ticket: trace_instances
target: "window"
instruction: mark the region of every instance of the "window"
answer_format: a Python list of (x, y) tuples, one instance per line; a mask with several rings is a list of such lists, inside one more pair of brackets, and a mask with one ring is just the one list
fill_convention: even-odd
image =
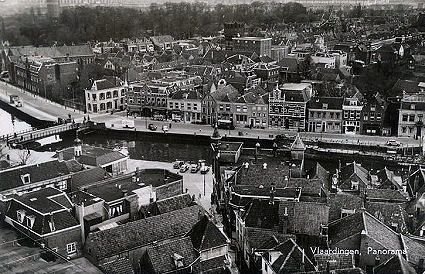
[(30, 182), (30, 174), (24, 174), (26, 175), (22, 175), (21, 178), (22, 182), (25, 184), (29, 184)]
[(105, 98), (105, 93), (100, 93), (100, 100), (104, 100)]
[(31, 230), (33, 226), (35, 221), (35, 216), (31, 215), (29, 216), (27, 216), (26, 218), (26, 222), (27, 228), (28, 226)]
[(402, 117), (402, 121), (406, 122), (408, 119), (408, 115), (404, 114)]
[(402, 133), (406, 133), (407, 128), (406, 127), (402, 127)]
[(76, 252), (76, 242), (71, 243), (67, 244), (67, 247), (66, 247), (68, 255), (69, 254), (71, 254)]
[(411, 104), (410, 109), (415, 110), (415, 105), (413, 104)]
[(358, 190), (359, 188), (359, 182), (357, 181), (351, 181), (351, 189), (354, 190)]
[(23, 223), (25, 215), (25, 210), (18, 210), (17, 213), (17, 218), (18, 222)]
[(320, 230), (320, 234), (323, 236), (327, 236), (328, 234), (328, 226), (324, 225), (321, 225)]
[(111, 92), (107, 92), (106, 94), (106, 98), (109, 99), (111, 98)]
[(415, 117), (414, 113), (413, 115), (409, 115), (409, 120), (410, 122), (414, 122), (415, 118)]
[(364, 113), (364, 115), (363, 120), (366, 121), (368, 120), (368, 113)]

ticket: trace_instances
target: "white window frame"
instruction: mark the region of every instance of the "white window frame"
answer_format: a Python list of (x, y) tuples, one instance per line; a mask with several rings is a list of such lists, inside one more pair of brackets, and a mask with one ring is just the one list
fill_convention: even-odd
[(71, 254), (76, 253), (76, 242), (71, 242), (73, 243), (68, 243), (66, 247), (67, 253), (67, 254)]

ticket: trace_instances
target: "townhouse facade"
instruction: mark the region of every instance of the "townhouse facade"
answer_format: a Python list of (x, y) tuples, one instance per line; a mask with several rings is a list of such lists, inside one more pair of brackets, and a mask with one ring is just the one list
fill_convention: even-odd
[(107, 78), (95, 81), (89, 90), (85, 90), (86, 105), (86, 109), (88, 113), (106, 113), (110, 112), (123, 110), (125, 108), (126, 94), (128, 88), (127, 84), (122, 81), (116, 77), (107, 77)]
[(413, 95), (403, 95), (401, 100), (399, 112), (398, 129), (398, 136), (415, 137), (419, 137), (423, 136), (423, 128), (424, 126), (423, 119), (425, 112), (425, 94), (421, 92)]
[(343, 118), (342, 133), (347, 134), (358, 134), (362, 131), (360, 131), (361, 117), (361, 113), (363, 108), (363, 104), (360, 100), (360, 99), (355, 96), (349, 98), (345, 98), (343, 104), (342, 108), (343, 112)]
[(171, 119), (177, 121), (182, 121), (186, 123), (199, 123), (202, 121), (201, 117), (201, 113), (202, 97), (201, 93), (193, 89), (191, 90), (180, 90), (173, 94), (168, 100), (168, 108), (171, 113)]
[(269, 126), (273, 128), (281, 128), (293, 130), (299, 130), (304, 131), (306, 127), (307, 104), (313, 94), (312, 85), (309, 83), (286, 83), (275, 89), (269, 93)]
[(308, 104), (308, 122), (307, 131), (312, 132), (322, 132), (337, 133), (341, 133), (342, 129), (342, 111), (343, 97), (313, 97)]
[(369, 101), (365, 103), (362, 109), (361, 114), (361, 134), (372, 135), (383, 135), (383, 125), (386, 106), (385, 105), (381, 105), (375, 100)]

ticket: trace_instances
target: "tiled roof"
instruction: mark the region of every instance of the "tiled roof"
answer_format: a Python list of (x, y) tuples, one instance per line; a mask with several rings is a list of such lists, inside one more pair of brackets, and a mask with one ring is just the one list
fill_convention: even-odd
[(276, 188), (281, 188), (286, 186), (285, 176), (289, 177), (290, 170), (288, 166), (279, 163), (269, 162), (266, 169), (264, 169), (263, 163), (250, 163), (247, 168), (244, 166), (238, 170), (237, 177), (237, 185), (247, 185), (258, 186), (262, 185), (266, 188), (274, 184)]
[(155, 204), (158, 214), (161, 214), (184, 208), (190, 206), (194, 203), (190, 194), (186, 193), (184, 194), (178, 195), (173, 197), (161, 200), (156, 201)]
[(311, 202), (297, 201), (281, 201), (279, 204), (279, 215), (281, 220), (284, 216), (285, 208), (287, 213), (287, 229), (288, 233), (303, 234), (314, 236), (319, 236), (321, 232), (321, 227), (322, 225), (326, 226), (328, 224), (329, 214), (329, 206), (324, 203)]
[(367, 189), (366, 191), (367, 199), (373, 201), (383, 201), (396, 202), (400, 203), (407, 202), (407, 198), (400, 192), (402, 191), (391, 189)]
[(388, 260), (379, 265), (375, 267), (373, 273), (380, 274), (394, 273), (407, 274), (415, 274), (417, 273), (415, 269), (410, 265), (402, 255), (399, 254), (394, 256)]
[(167, 273), (172, 271), (176, 271), (176, 265), (174, 259), (175, 256), (181, 256), (183, 264), (181, 267), (186, 268), (195, 263), (195, 261), (199, 259), (199, 254), (195, 250), (189, 237), (185, 237), (175, 240), (154, 246), (149, 247), (146, 251), (146, 255), (152, 268), (153, 273)]
[(396, 225), (397, 232), (408, 232), (407, 227), (407, 223), (409, 220), (408, 215), (404, 208), (404, 205), (400, 204), (393, 203), (373, 202), (368, 202), (365, 207), (367, 211), (389, 227)]
[[(26, 216), (34, 216), (34, 223), (31, 230), (41, 235), (54, 231), (58, 231), (79, 225), (77, 221), (71, 214), (68, 207), (70, 203), (62, 205), (54, 201), (50, 196), (65, 196), (65, 193), (53, 188), (43, 188), (43, 189), (25, 194), (21, 196), (17, 196), (10, 200), (6, 215), (7, 216), (17, 222), (17, 210), (24, 210)], [(53, 227), (49, 223), (53, 223)], [(64, 200), (59, 198), (59, 200)]]
[(341, 211), (342, 209), (349, 210), (356, 210), (361, 208), (363, 203), (363, 199), (361, 197), (343, 192), (339, 192), (334, 195), (331, 195), (329, 199), (330, 210), (329, 215), (329, 221), (331, 222), (337, 220), (341, 218)]
[(292, 237), (295, 241), (295, 235), (289, 234), (281, 234), (274, 231), (259, 228), (255, 228), (247, 227), (246, 230), (246, 237), (250, 248), (256, 250), (263, 250), (272, 249), (281, 243)]
[(385, 248), (392, 250), (403, 250), (399, 234), (395, 232), (366, 211), (362, 211), (348, 216), (329, 224), (329, 238), (332, 244), (334, 245), (343, 240), (356, 234), (362, 233), (363, 230), (368, 236), (381, 244)]
[(163, 35), (161, 36), (151, 36), (150, 38), (155, 45), (160, 45), (158, 44), (173, 42), (174, 40), (174, 38), (172, 36), (168, 35)]
[[(83, 144), (82, 147), (82, 155), (76, 160), (80, 163), (92, 166), (99, 166), (116, 161), (122, 159), (126, 158), (126, 156), (119, 152), (110, 149), (92, 146), (91, 145)], [(73, 148), (71, 147), (62, 150), (64, 160), (73, 159), (74, 155)]]
[(343, 98), (341, 97), (312, 97), (310, 101), (308, 103), (308, 108), (311, 109), (323, 109), (324, 104), (328, 104), (326, 109), (337, 110), (342, 110)]
[(194, 272), (192, 273), (198, 273), (219, 274), (228, 274), (229, 272), (225, 267), (229, 260), (224, 256), (221, 256), (206, 260), (198, 262), (194, 268)]
[(188, 232), (199, 221), (199, 214), (205, 214), (201, 206), (193, 206), (152, 217), (124, 224), (117, 227), (102, 231), (90, 233), (87, 239), (86, 243), (90, 243), (93, 253), (98, 259), (105, 258), (121, 253), (129, 249), (144, 246), (156, 241), (160, 241), (181, 236)]
[(353, 254), (316, 254), (314, 255), (314, 259), (315, 261), (319, 271), (328, 269), (327, 268), (329, 262), (329, 270), (331, 270), (353, 268), (355, 263)]
[(312, 271), (316, 270), (315, 266), (311, 261), (305, 254), (301, 248), (297, 245), (293, 239), (288, 239), (288, 240), (276, 247), (273, 251), (278, 251), (280, 256), (273, 262), (272, 267), (275, 273), (281, 274), (286, 273), (297, 272), (304, 268), (305, 271)]
[(201, 100), (202, 98), (202, 94), (199, 92), (195, 90), (178, 90), (178, 91), (174, 93), (171, 97), (171, 99), (178, 100)]
[(116, 88), (122, 86), (122, 81), (118, 78), (114, 78), (116, 79), (103, 79), (97, 80), (93, 83), (96, 85), (96, 90), (102, 90)]
[(222, 246), (227, 244), (227, 239), (224, 235), (210, 219), (205, 215), (198, 223), (194, 225), (194, 226), (188, 234), (191, 239), (193, 245), (196, 250), (201, 251)]
[(419, 82), (417, 81), (408, 80), (404, 80), (398, 79), (396, 83), (394, 85), (391, 90), (394, 95), (402, 95), (404, 91), (407, 94), (414, 94), (418, 93), (420, 89), (419, 88), (418, 86)]
[(354, 162), (342, 167), (340, 173), (340, 179), (343, 183), (339, 187), (351, 189), (351, 181), (348, 182), (348, 178), (349, 180), (353, 175), (355, 176), (365, 184), (366, 186), (370, 184), (369, 176), (369, 172), (363, 167), (359, 164), (355, 162)]
[(216, 101), (221, 102), (235, 102), (239, 95), (239, 91), (236, 88), (229, 84), (224, 87), (220, 88), (218, 88), (215, 92), (211, 93), (211, 95)]
[(59, 177), (70, 173), (67, 166), (65, 162), (61, 162), (57, 160), (26, 166), (22, 166), (1, 171), (0, 172), (0, 191), (9, 190), (14, 188), (19, 187), (24, 185), (23, 181), (22, 176), (26, 174), (30, 174), (30, 183), (34, 183), (43, 181)]
[(264, 200), (254, 199), (250, 204), (242, 217), (244, 219), (246, 227), (251, 227), (267, 229), (272, 229), (279, 225), (279, 203), (270, 204), (268, 200)]
[(106, 171), (102, 168), (98, 167), (94, 167), (94, 168), (85, 169), (79, 172), (72, 174), (71, 185), (72, 189), (75, 190), (84, 186), (90, 184), (101, 181), (109, 177)]
[[(333, 274), (365, 274), (366, 272), (362, 269), (358, 267), (354, 268), (338, 269), (332, 271)], [(298, 272), (298, 274), (329, 274), (329, 271), (325, 270), (321, 270), (323, 271), (314, 271), (302, 272)]]
[(133, 274), (135, 273), (132, 267), (130, 260), (127, 258), (117, 258), (116, 260), (110, 261), (99, 266), (99, 267), (103, 273), (108, 274)]
[(410, 236), (401, 235), (402, 242), (405, 249), (407, 253), (407, 257), (406, 257), (408, 262), (414, 265), (419, 266), (420, 262), (420, 259), (424, 259), (425, 257), (425, 241), (422, 237), (417, 239)]
[(288, 68), (288, 72), (292, 72), (293, 73), (298, 72), (298, 70), (299, 62), (297, 58), (291, 58), (287, 57), (289, 58), (282, 58), (278, 63), (278, 65), (282, 68)]
[(70, 160), (66, 161), (65, 162), (66, 166), (67, 165), (69, 171), (73, 173), (76, 172), (81, 171), (84, 167), (77, 161), (73, 159)]

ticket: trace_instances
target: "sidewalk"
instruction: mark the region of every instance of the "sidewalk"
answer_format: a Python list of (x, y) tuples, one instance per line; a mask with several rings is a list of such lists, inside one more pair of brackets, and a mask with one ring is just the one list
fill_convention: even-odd
[(39, 120), (56, 121), (60, 118), (68, 118), (68, 114), (72, 115), (73, 119), (79, 119), (83, 117), (84, 113), (74, 109), (69, 108), (41, 97), (28, 92), (20, 88), (14, 86), (6, 82), (0, 81), (0, 99), (8, 104), (10, 100), (9, 95), (16, 95), (20, 97), (23, 102), (23, 106), (18, 109)]

